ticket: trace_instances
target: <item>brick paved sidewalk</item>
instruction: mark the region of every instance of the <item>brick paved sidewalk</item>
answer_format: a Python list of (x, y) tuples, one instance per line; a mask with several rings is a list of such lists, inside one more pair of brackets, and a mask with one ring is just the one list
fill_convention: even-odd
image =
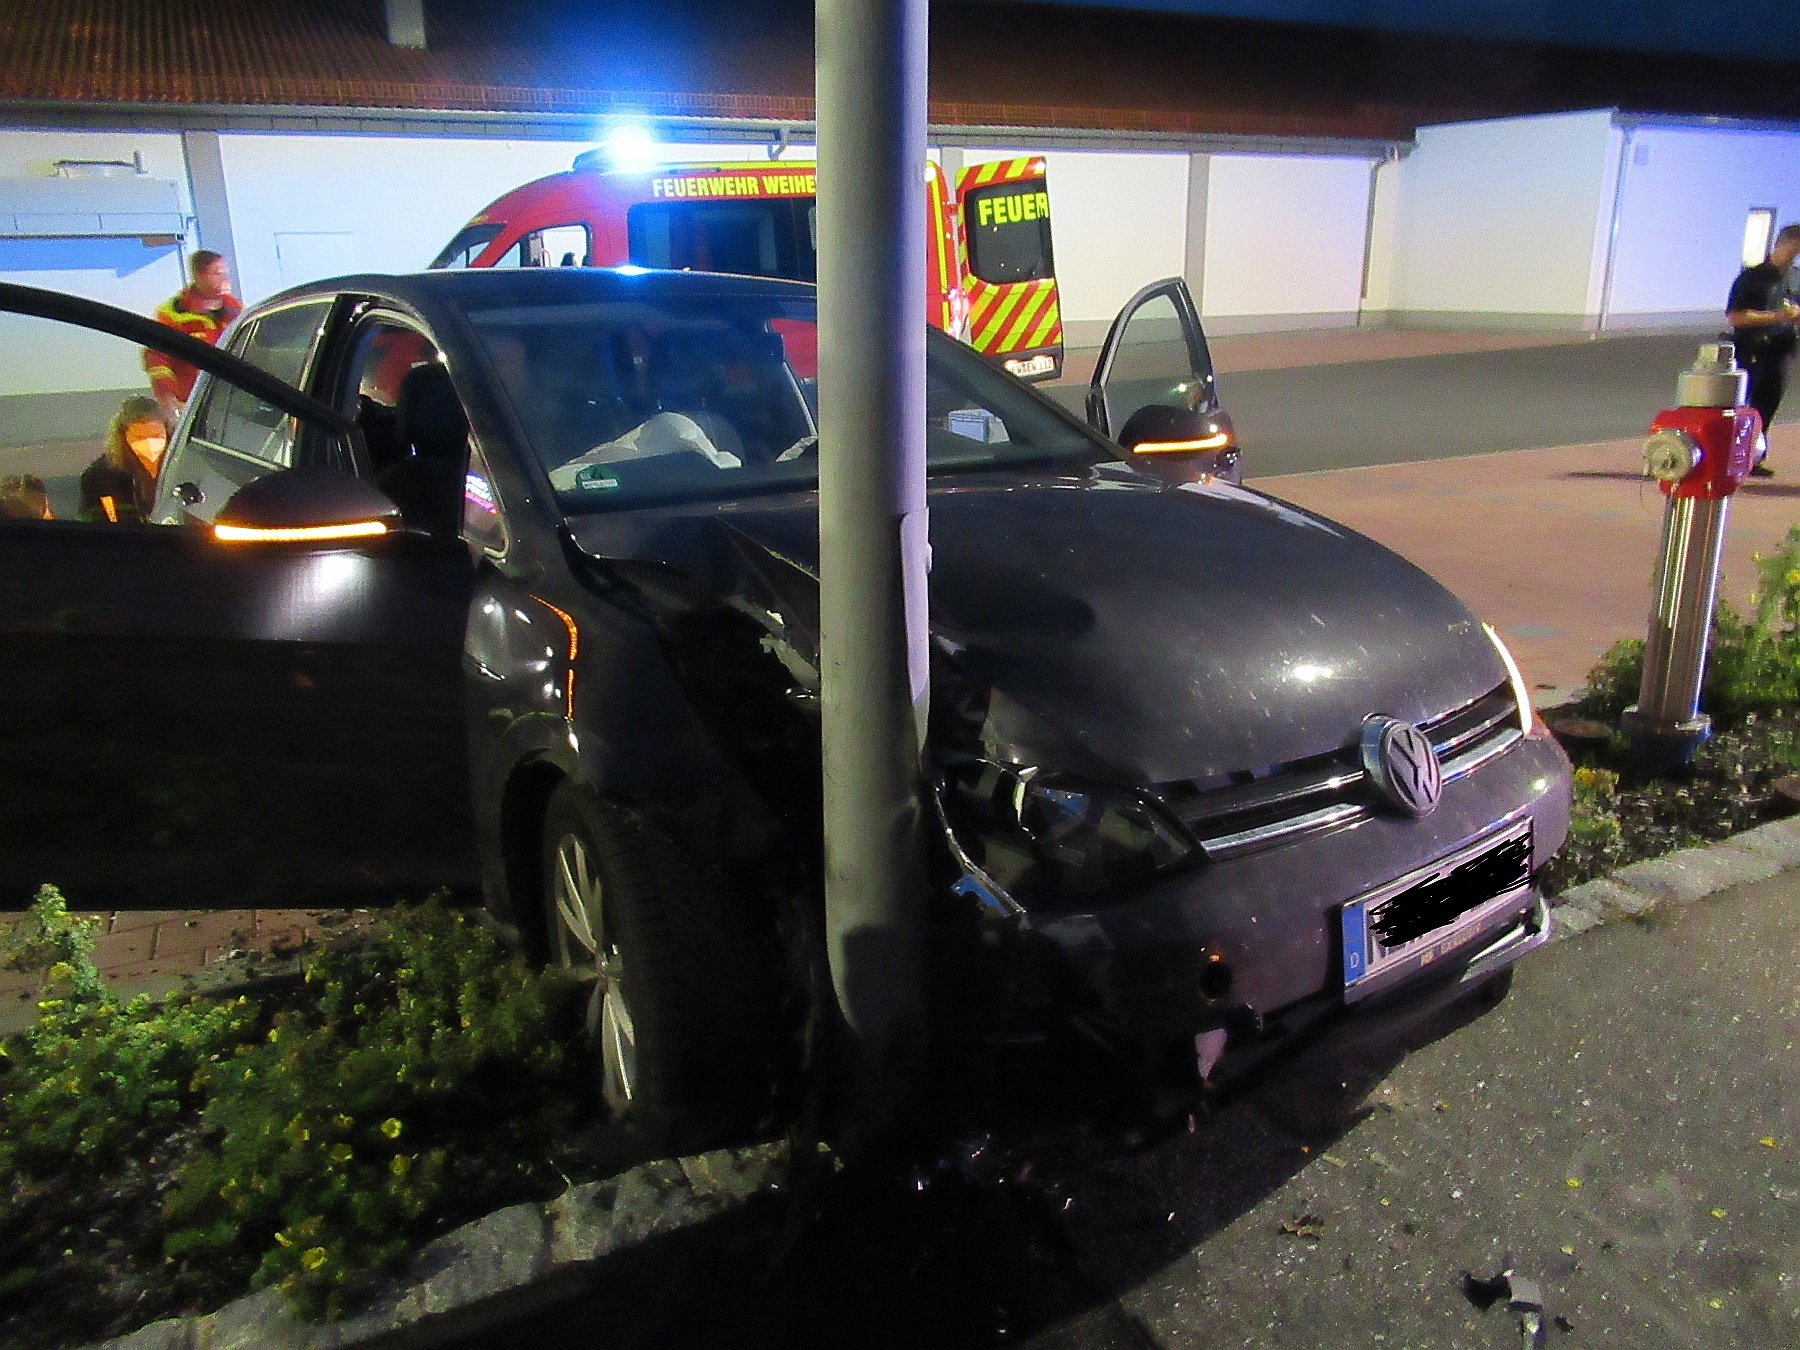
[[(96, 942), (96, 964), (116, 992), (125, 998), (140, 993), (161, 994), (177, 988), (186, 976), (210, 973), (222, 976), (241, 967), (242, 958), (253, 952), (279, 957), (298, 951), (306, 942), (368, 922), (368, 910), (309, 909), (305, 910), (126, 911), (82, 914), (103, 923)], [(38, 976), (0, 970), (0, 1035), (10, 1034), (30, 1023)], [(0, 925), (14, 922), (20, 915), (0, 912)]]
[[(1626, 440), (1250, 480), (1252, 485), (1343, 523), (1389, 546), (1434, 576), (1504, 634), (1533, 684), (1567, 690), (1580, 686), (1600, 653), (1616, 639), (1645, 635), (1664, 508), (1659, 490), (1640, 475), (1641, 439)], [(1773, 429), (1769, 459), (1777, 477), (1751, 480), (1731, 501), (1720, 592), (1743, 610), (1758, 578), (1752, 554), (1773, 549), (1800, 520), (1800, 423)]]

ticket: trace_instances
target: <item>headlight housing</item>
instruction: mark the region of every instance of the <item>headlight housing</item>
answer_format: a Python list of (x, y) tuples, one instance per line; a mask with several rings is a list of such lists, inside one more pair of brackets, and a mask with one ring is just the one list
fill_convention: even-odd
[(1021, 904), (1078, 901), (1140, 882), (1188, 861), (1197, 850), (1193, 842), (1159, 804), (1132, 790), (1099, 787), (1025, 767), (972, 759), (948, 767), (942, 786), (946, 816), (961, 846), (979, 866)]
[(1482, 623), (1482, 628), (1501, 658), (1507, 672), (1510, 685), (1518, 706), (1518, 720), (1521, 733), (1528, 736), (1533, 733), (1535, 717), (1530, 688), (1515, 659), (1492, 624)]

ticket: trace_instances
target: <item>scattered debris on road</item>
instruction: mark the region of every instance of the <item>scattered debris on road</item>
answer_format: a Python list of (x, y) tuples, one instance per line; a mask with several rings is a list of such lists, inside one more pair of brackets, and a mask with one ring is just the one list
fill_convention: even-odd
[(1324, 1235), (1324, 1221), (1320, 1216), (1308, 1213), (1300, 1216), (1296, 1219), (1283, 1221), (1279, 1227), (1282, 1233), (1314, 1242), (1321, 1241)]
[[(1522, 1346), (1529, 1350), (1543, 1345), (1546, 1331), (1542, 1290), (1536, 1282), (1507, 1270), (1483, 1281), (1465, 1269), (1462, 1273), (1462, 1292), (1472, 1305), (1484, 1312), (1503, 1299), (1507, 1310), (1518, 1316)], [(1560, 1330), (1572, 1331), (1573, 1326), (1560, 1317), (1555, 1320)]]

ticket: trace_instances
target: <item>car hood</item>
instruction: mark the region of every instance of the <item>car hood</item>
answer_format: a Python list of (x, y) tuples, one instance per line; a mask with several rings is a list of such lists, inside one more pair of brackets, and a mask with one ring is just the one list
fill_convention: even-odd
[[(1423, 572), (1362, 535), (1255, 491), (1220, 483), (1166, 487), (1096, 477), (935, 483), (929, 495), (934, 687), (974, 721), (988, 754), (1136, 783), (1160, 783), (1268, 768), (1354, 744), (1363, 718), (1378, 713), (1423, 722), (1486, 693), (1507, 677), (1497, 653), (1463, 604)], [(595, 558), (655, 568), (680, 582), (648, 589), (724, 601), (766, 616), (801, 661), (817, 666), (817, 497), (787, 496), (576, 518), (569, 523), (579, 549)]]

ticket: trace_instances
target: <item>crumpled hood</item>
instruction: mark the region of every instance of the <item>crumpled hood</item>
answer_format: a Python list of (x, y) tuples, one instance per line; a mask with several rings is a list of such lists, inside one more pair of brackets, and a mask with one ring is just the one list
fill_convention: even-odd
[[(1096, 478), (1045, 478), (1028, 481), (962, 480), (930, 491), (931, 610), (937, 660), (951, 665), (990, 746), (1050, 767), (1152, 784), (1269, 767), (1350, 745), (1373, 712), (1423, 722), (1485, 693), (1507, 677), (1501, 660), (1465, 607), (1430, 577), (1371, 540), (1259, 493), (1223, 484), (1161, 488)], [(659, 562), (676, 569), (719, 598), (743, 597), (782, 615), (797, 646), (816, 642), (817, 497), (788, 497), (583, 518), (571, 522), (579, 546), (594, 556)]]

